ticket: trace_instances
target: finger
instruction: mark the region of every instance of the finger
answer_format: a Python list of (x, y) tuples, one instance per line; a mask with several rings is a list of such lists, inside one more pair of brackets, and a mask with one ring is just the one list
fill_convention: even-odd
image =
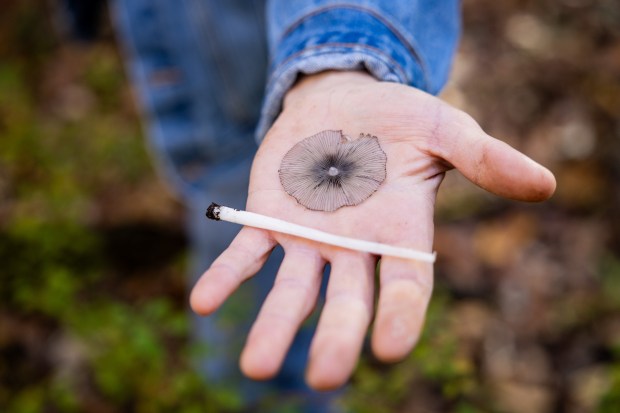
[(190, 296), (190, 305), (195, 312), (202, 315), (206, 315), (215, 311), (236, 288), (244, 281), (253, 275), (262, 267), (276, 243), (266, 231), (260, 230), (254, 228), (244, 227), (235, 238), (230, 245), (213, 263), (207, 271), (203, 274), (194, 287)]
[(325, 262), (315, 249), (297, 246), (286, 248), (284, 259), (279, 270), (273, 287), (265, 301), (248, 337), (246, 344), (241, 356), (241, 368), (245, 375), (256, 380), (262, 380), (270, 378), (278, 372), (299, 327), (315, 306), (321, 283), (321, 279)]
[(380, 282), (379, 299), (371, 342), (373, 351), (378, 359), (388, 362), (394, 362), (402, 359), (410, 352), (418, 340), (423, 326), (425, 313), (431, 296), (433, 281), (431, 264), (397, 258), (383, 257), (380, 264)]
[(444, 107), (443, 111), (448, 113), (446, 121), (441, 123), (437, 131), (438, 155), (449, 162), (466, 177), (479, 186), (495, 194), (508, 198), (525, 201), (541, 201), (549, 198), (555, 190), (556, 184), (553, 174), (547, 169), (505, 143), (487, 135), (469, 115), (455, 109)]
[(310, 387), (320, 390), (334, 389), (345, 383), (351, 374), (357, 362), (372, 314), (375, 259), (371, 255), (342, 251), (331, 262), (332, 267), (326, 295), (326, 300), (311, 347), (306, 378)]

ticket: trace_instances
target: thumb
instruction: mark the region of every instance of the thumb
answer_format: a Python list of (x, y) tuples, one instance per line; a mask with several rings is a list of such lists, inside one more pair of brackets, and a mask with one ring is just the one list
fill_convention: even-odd
[(470, 116), (456, 109), (448, 108), (452, 112), (450, 121), (443, 124), (437, 131), (438, 150), (436, 155), (447, 161), (457, 169), (472, 182), (486, 190), (502, 197), (523, 201), (542, 201), (548, 199), (555, 192), (556, 182), (554, 176), (549, 170), (507, 144), (486, 134)]

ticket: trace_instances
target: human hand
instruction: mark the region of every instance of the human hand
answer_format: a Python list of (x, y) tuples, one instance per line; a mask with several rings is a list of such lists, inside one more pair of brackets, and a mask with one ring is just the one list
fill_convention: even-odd
[[(471, 117), (426, 93), (400, 84), (379, 82), (363, 72), (325, 72), (304, 78), (287, 95), (282, 112), (260, 146), (252, 167), (247, 210), (340, 235), (431, 252), (433, 240), (433, 212), (436, 193), (446, 171), (455, 168), (477, 185), (500, 196), (525, 201), (541, 201), (552, 195), (556, 181), (549, 171), (504, 143), (486, 135)], [(252, 328), (241, 356), (241, 370), (253, 379), (268, 379), (277, 373), (296, 332), (315, 306), (325, 264), (330, 262), (331, 270), (325, 302), (311, 347), (306, 377), (309, 385), (317, 389), (334, 389), (345, 383), (356, 365), (366, 333), (374, 314), (374, 275), (378, 257), (269, 231), (244, 227), (235, 239), (198, 281), (191, 295), (191, 307), (199, 314), (207, 315), (215, 311), (240, 284), (258, 271), (276, 244), (283, 246), (285, 256), (274, 284)], [(362, 133), (376, 135), (387, 157), (387, 177), (375, 194), (357, 206), (343, 207), (331, 213), (307, 210), (282, 189), (278, 172), (282, 158), (297, 142), (321, 130), (341, 130), (352, 137)], [(383, 361), (397, 361), (406, 356), (418, 340), (433, 287), (433, 269), (431, 264), (384, 256), (380, 264), (379, 296), (371, 341), (374, 354)]]

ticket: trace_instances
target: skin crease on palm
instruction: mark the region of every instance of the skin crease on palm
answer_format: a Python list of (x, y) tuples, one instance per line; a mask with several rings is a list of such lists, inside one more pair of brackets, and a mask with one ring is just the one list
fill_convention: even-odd
[[(287, 93), (282, 112), (260, 146), (252, 167), (247, 210), (337, 234), (430, 252), (433, 244), (433, 213), (436, 193), (446, 171), (455, 168), (472, 182), (497, 195), (521, 201), (541, 201), (550, 197), (555, 190), (555, 180), (551, 172), (506, 144), (487, 135), (470, 116), (435, 97), (409, 86), (378, 81), (363, 72), (325, 72), (303, 78)], [(229, 247), (202, 276), (192, 291), (191, 306), (198, 314), (207, 315), (215, 311), (240, 284), (258, 271), (276, 244), (284, 248), (285, 256), (273, 286), (249, 334), (240, 361), (242, 372), (252, 379), (268, 379), (277, 373), (297, 330), (312, 311), (317, 300), (324, 266), (330, 262), (331, 270), (325, 301), (310, 351), (306, 380), (311, 387), (321, 390), (333, 389), (345, 384), (355, 368), (369, 325), (374, 321), (371, 337), (372, 350), (379, 360), (394, 362), (406, 357), (419, 338), (433, 286), (433, 265), (410, 260), (386, 257), (380, 263), (379, 301), (374, 309), (374, 273), (378, 257), (272, 232), (244, 227)], [(369, 133), (378, 137), (387, 157), (387, 178), (375, 194), (357, 206), (341, 208), (334, 212), (308, 211), (282, 189), (277, 171), (283, 156), (299, 141), (321, 130), (341, 130), (349, 136)]]

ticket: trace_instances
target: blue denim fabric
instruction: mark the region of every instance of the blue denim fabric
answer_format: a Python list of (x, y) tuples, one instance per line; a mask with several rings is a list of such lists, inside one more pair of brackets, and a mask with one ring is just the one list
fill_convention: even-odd
[(210, 178), (207, 169), (212, 165), (226, 162), (245, 153), (251, 156), (256, 150), (253, 135), (261, 105), (267, 61), (267, 47), (265, 38), (264, 1), (238, 0), (117, 0), (112, 3), (112, 10), (127, 57), (129, 70), (146, 119), (151, 145), (163, 171), (176, 190), (189, 199), (206, 187)]
[[(458, 0), (402, 0), (378, 1), (346, 0), (113, 0), (112, 12), (127, 59), (129, 71), (143, 111), (151, 147), (162, 172), (188, 205), (187, 228), (191, 241), (192, 283), (230, 243), (238, 230), (233, 224), (208, 222), (203, 213), (212, 201), (243, 209), (246, 201), (249, 170), (257, 145), (279, 113), (283, 97), (300, 74), (310, 74), (329, 69), (364, 69), (381, 80), (408, 84), (436, 94), (446, 81), (459, 30)], [(282, 255), (278, 252), (263, 269), (215, 315), (207, 318), (194, 317), (195, 337), (209, 346), (211, 355), (200, 362), (202, 370), (212, 383), (238, 382), (247, 400), (254, 400), (270, 388), (288, 392), (303, 392), (307, 412), (328, 412), (332, 394), (318, 395), (303, 385), (303, 371), (312, 330), (305, 330), (296, 339), (278, 379), (266, 384), (257, 384), (241, 378), (236, 363), (248, 328), (273, 281)], [(243, 301), (246, 323), (230, 324), (227, 315), (239, 304), (234, 301)]]

